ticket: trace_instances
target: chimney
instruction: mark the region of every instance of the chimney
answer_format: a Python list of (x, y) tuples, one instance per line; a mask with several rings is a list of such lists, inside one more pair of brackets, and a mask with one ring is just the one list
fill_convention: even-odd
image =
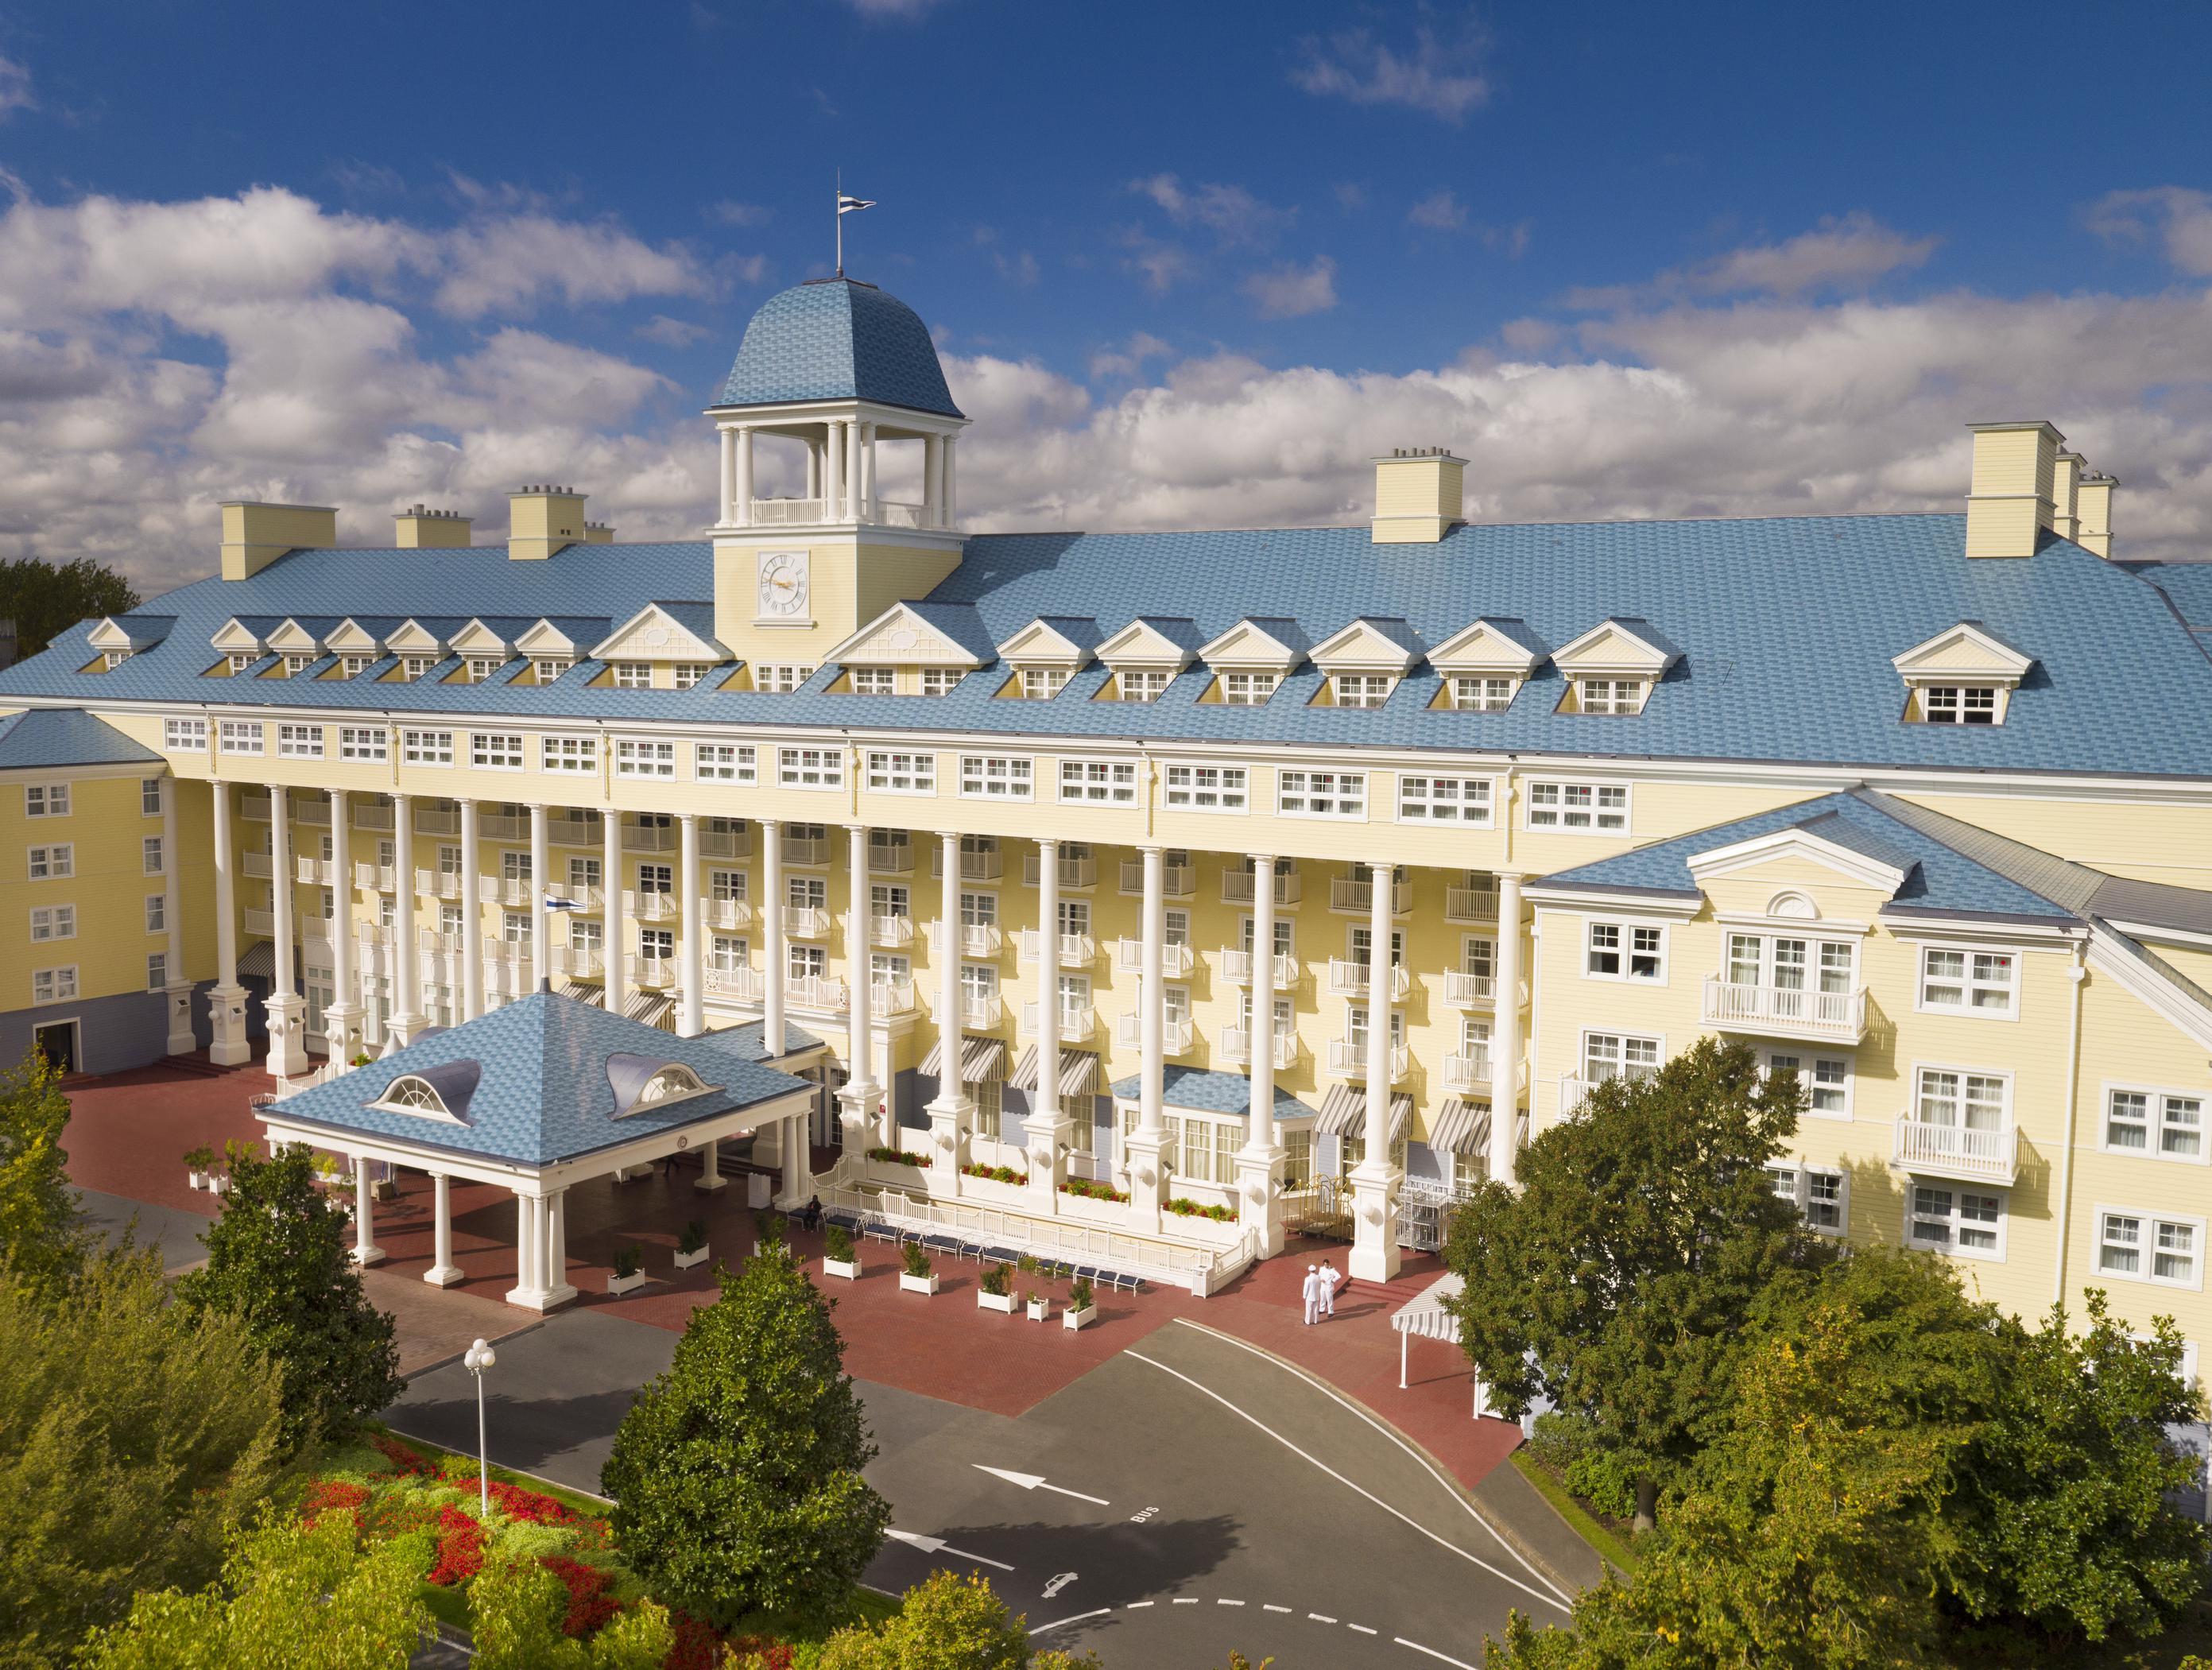
[(2118, 484), (2113, 477), (2093, 471), (2081, 476), (2077, 489), (2078, 522), (2077, 543), (2100, 557), (2110, 559), (2112, 553), (2112, 507), (2113, 493)]
[(2052, 526), (2057, 455), (2063, 447), (2063, 436), (2046, 421), (1969, 424), (1974, 437), (1972, 475), (1967, 502), (1966, 554), (1969, 558), (2023, 558), (2033, 556), (2042, 531)]
[(610, 524), (587, 521), (585, 525), (586, 533), (586, 543), (589, 544), (612, 544), (615, 539), (615, 528)]
[(1441, 542), (1451, 526), (1463, 519), (1463, 472), (1467, 462), (1440, 447), (1394, 449), (1392, 454), (1376, 458), (1376, 498), (1371, 528), (1372, 544)]
[(221, 574), (225, 580), (241, 580), (253, 576), (289, 551), (301, 548), (328, 549), (337, 545), (335, 507), (276, 504), (234, 500), (220, 504), (222, 519)]
[(2079, 453), (2063, 450), (2057, 454), (2054, 470), (2052, 530), (2060, 537), (2072, 541), (2078, 533), (2077, 492), (2085, 462)]
[(585, 495), (565, 486), (537, 485), (510, 493), (510, 532), (507, 553), (511, 560), (545, 560), (567, 546), (586, 539)]
[(432, 548), (448, 549), (469, 547), (471, 540), (471, 519), (449, 511), (428, 509), (419, 502), (395, 515), (395, 546), (403, 549)]

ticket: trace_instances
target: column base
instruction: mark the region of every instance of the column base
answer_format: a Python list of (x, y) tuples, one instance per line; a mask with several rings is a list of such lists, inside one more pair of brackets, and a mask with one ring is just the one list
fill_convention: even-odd
[(957, 1197), (960, 1192), (961, 1168), (968, 1163), (969, 1151), (967, 1139), (976, 1108), (973, 1101), (963, 1096), (954, 1098), (939, 1097), (929, 1103), (927, 1109), (932, 1122), (931, 1149), (933, 1169), (943, 1174), (930, 1184), (931, 1193)]
[(1131, 1199), (1128, 1206), (1129, 1227), (1133, 1233), (1158, 1235), (1162, 1228), (1162, 1205), (1166, 1196), (1166, 1177), (1160, 1157), (1165, 1144), (1164, 1133), (1149, 1133), (1140, 1130), (1123, 1139)]
[(198, 1047), (192, 1016), (193, 987), (188, 982), (172, 982), (165, 987), (168, 1016), (168, 1032), (165, 1048), (167, 1054), (174, 1055), (193, 1053)]
[(312, 1068), (304, 1035), (305, 1000), (297, 995), (287, 994), (264, 999), (268, 1039), (266, 1069), (272, 1076), (286, 1079), (301, 1077)]
[(410, 1012), (390, 1016), (386, 1022), (387, 1041), (385, 1053), (388, 1054), (411, 1044), (428, 1025), (428, 1017), (419, 1013)]
[(353, 1249), (352, 1255), (354, 1261), (362, 1267), (367, 1267), (384, 1262), (387, 1255), (382, 1248), (372, 1246), (365, 1249), (357, 1247)]
[(465, 1279), (465, 1272), (456, 1265), (434, 1265), (425, 1272), (422, 1278), (426, 1283), (443, 1288), (458, 1284)]
[(694, 1180), (692, 1187), (696, 1192), (710, 1193), (717, 1193), (729, 1187), (728, 1178), (718, 1173), (711, 1175), (704, 1175)]
[(1398, 1176), (1388, 1169), (1370, 1170), (1364, 1163), (1351, 1172), (1353, 1197), (1354, 1240), (1348, 1262), (1349, 1275), (1355, 1279), (1385, 1283), (1395, 1277), (1401, 1264), (1401, 1250), (1396, 1243)]
[(1066, 1176), (1066, 1156), (1074, 1129), (1073, 1120), (1059, 1114), (1049, 1126), (1031, 1127), (1029, 1136), (1028, 1157), (1031, 1191), (1035, 1209), (1042, 1217), (1057, 1214), (1060, 1187)]
[(526, 1289), (520, 1287), (509, 1290), (502, 1296), (506, 1303), (541, 1314), (551, 1311), (575, 1300), (579, 1297), (578, 1290), (565, 1284), (558, 1287), (541, 1289)]
[(211, 1061), (220, 1065), (231, 1066), (244, 1064), (251, 1060), (251, 1045), (247, 1035), (246, 1007), (247, 995), (242, 986), (215, 986), (210, 993), (212, 1034), (210, 1053)]
[(362, 1025), (364, 1011), (359, 1005), (333, 1005), (325, 1010), (325, 1031), (329, 1050), (326, 1060), (343, 1071), (350, 1071), (356, 1058), (364, 1054)]
[(1255, 1233), (1255, 1257), (1269, 1259), (1283, 1252), (1285, 1239), (1279, 1187), (1285, 1157), (1281, 1146), (1247, 1145), (1237, 1152), (1235, 1161), (1241, 1226)]

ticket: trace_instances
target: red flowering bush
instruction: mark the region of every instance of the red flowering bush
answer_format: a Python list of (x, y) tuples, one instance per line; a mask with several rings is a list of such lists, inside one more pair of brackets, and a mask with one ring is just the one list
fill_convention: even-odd
[(455, 1507), (448, 1505), (440, 1508), (437, 1522), (441, 1528), (436, 1559), (427, 1576), (428, 1582), (448, 1588), (472, 1578), (483, 1567), (486, 1533), (481, 1523)]
[(401, 1477), (430, 1474), (434, 1471), (427, 1460), (408, 1445), (387, 1434), (371, 1435), (371, 1443), (390, 1463), (386, 1476)]
[(577, 1517), (563, 1504), (551, 1497), (495, 1479), (489, 1485), (491, 1500), (509, 1517), (532, 1523), (565, 1525), (574, 1523)]
[(562, 1624), (563, 1632), (573, 1638), (592, 1635), (611, 1620), (619, 1609), (619, 1603), (605, 1593), (611, 1581), (606, 1572), (563, 1556), (541, 1557), (540, 1564), (560, 1578), (568, 1592), (569, 1606)]
[(357, 1530), (362, 1527), (362, 1509), (370, 1502), (370, 1492), (366, 1487), (341, 1480), (326, 1480), (315, 1483), (310, 1489), (301, 1505), (301, 1519), (311, 1523), (325, 1513), (341, 1511), (350, 1513)]
[(748, 1655), (756, 1655), (765, 1670), (793, 1670), (794, 1649), (769, 1636), (734, 1636), (726, 1637), (708, 1623), (672, 1607), (669, 1611), (676, 1643), (663, 1662), (663, 1670), (718, 1670), (725, 1662), (725, 1648), (741, 1664), (748, 1664)]

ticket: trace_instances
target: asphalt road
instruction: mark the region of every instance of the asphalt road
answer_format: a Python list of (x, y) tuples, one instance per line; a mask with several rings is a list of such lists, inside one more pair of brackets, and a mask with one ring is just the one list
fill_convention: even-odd
[[(892, 1504), (895, 1532), (867, 1575), (879, 1588), (903, 1590), (937, 1566), (983, 1572), (1029, 1624), (1038, 1643), (1092, 1650), (1113, 1670), (1209, 1670), (1236, 1649), (1285, 1669), (1481, 1664), (1485, 1634), (1499, 1632), (1514, 1606), (1547, 1622), (1565, 1617), (1558, 1591), (1508, 1548), (1428, 1465), (1365, 1413), (1277, 1360), (1205, 1330), (1176, 1324), (1165, 1327), (1015, 1420), (866, 1382), (859, 1386), (880, 1452), (868, 1476)], [(584, 1311), (554, 1315), (543, 1327), (502, 1342), (488, 1390), (493, 1460), (588, 1491), (635, 1388), (667, 1365), (675, 1334)], [(387, 1416), (395, 1429), (466, 1451), (475, 1446), (473, 1380), (457, 1363), (420, 1375)]]

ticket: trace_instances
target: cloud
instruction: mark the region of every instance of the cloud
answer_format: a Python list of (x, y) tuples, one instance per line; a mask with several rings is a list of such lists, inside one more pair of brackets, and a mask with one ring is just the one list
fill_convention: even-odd
[(702, 211), (705, 218), (717, 224), (732, 227), (750, 227), (764, 223), (772, 217), (773, 210), (762, 205), (727, 199), (724, 199), (707, 206)]
[(645, 325), (636, 327), (634, 334), (641, 339), (676, 349), (687, 348), (713, 334), (708, 326), (677, 319), (665, 315), (656, 314)]
[(1138, 331), (1120, 349), (1095, 351), (1089, 360), (1089, 373), (1095, 379), (1136, 376), (1149, 360), (1166, 357), (1173, 352), (1170, 343), (1146, 332)]
[(1751, 292), (1791, 297), (1815, 288), (1862, 287), (1888, 274), (1923, 265), (1939, 242), (1935, 237), (1913, 239), (1883, 226), (1862, 211), (1824, 219), (1816, 228), (1775, 246), (1745, 246), (1688, 274), (1690, 287), (1705, 295)]
[(1138, 228), (1125, 229), (1119, 239), (1127, 253), (1123, 261), (1124, 269), (1139, 274), (1146, 288), (1157, 295), (1166, 294), (1176, 283), (1194, 276), (1198, 268), (1188, 252), (1179, 246), (1160, 240)]
[(1358, 212), (1366, 207), (1368, 197), (1367, 189), (1358, 183), (1347, 182), (1339, 184), (1333, 188), (1333, 194), (1340, 210), (1348, 214)]
[(2166, 258), (2178, 270), (2194, 276), (2212, 275), (2212, 195), (2192, 188), (2172, 187), (2112, 191), (2091, 206), (2085, 217), (2090, 229), (2111, 244), (2144, 243), (2156, 238)]
[(31, 74), (27, 67), (18, 60), (0, 55), (0, 121), (19, 111), (36, 108), (36, 100), (32, 89)]
[(1449, 189), (1442, 189), (1414, 203), (1407, 211), (1407, 224), (1432, 230), (1456, 231), (1468, 229), (1468, 211)]
[(1334, 284), (1335, 262), (1325, 255), (1317, 257), (1310, 266), (1302, 268), (1291, 263), (1247, 277), (1242, 288), (1255, 300), (1259, 315), (1265, 319), (1300, 317), (1334, 307), (1338, 301)]
[(695, 256), (677, 244), (653, 248), (610, 223), (580, 223), (534, 214), (500, 217), (459, 228), (444, 240), (447, 275), (434, 300), (441, 311), (467, 320), (494, 312), (528, 309), (550, 292), (571, 306), (620, 301), (640, 296), (708, 296), (714, 293), (714, 280)]
[(1241, 185), (1209, 183), (1186, 189), (1176, 173), (1164, 173), (1130, 182), (1129, 190), (1154, 202), (1176, 225), (1200, 227), (1213, 232), (1224, 245), (1264, 244), (1295, 220), (1296, 210), (1279, 208), (1263, 202)]
[(1011, 252), (1001, 246), (999, 232), (992, 227), (978, 227), (974, 233), (974, 242), (988, 252), (999, 277), (1017, 288), (1024, 288), (1035, 286), (1041, 279), (1041, 267), (1032, 253), (1026, 250)]
[(1425, 21), (1417, 27), (1411, 47), (1392, 47), (1364, 28), (1339, 32), (1326, 38), (1309, 37), (1299, 43), (1300, 59), (1291, 72), (1291, 83), (1313, 94), (1344, 98), (1358, 104), (1401, 106), (1455, 124), (1487, 101), (1492, 87), (1480, 68), (1488, 40), (1471, 16), (1455, 29), (1443, 33)]

